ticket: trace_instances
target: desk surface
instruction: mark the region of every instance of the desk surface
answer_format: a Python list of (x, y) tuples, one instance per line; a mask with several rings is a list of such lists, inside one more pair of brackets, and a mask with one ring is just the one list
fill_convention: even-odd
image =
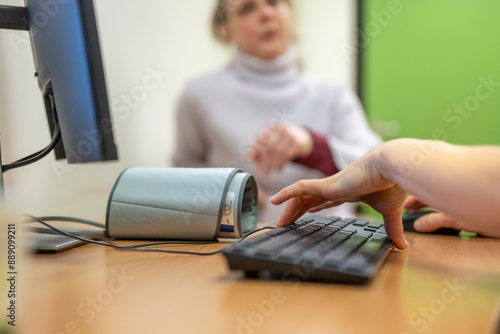
[[(377, 277), (367, 286), (352, 286), (318, 283), (292, 283), (243, 279), (239, 273), (229, 273), (222, 255), (208, 257), (151, 253), (123, 252), (95, 245), (87, 245), (56, 255), (43, 255), (29, 256), (23, 276), (19, 320), (23, 333), (218, 333), (402, 333), (492, 333), (499, 309), (500, 285), (500, 240), (486, 239), (462, 239), (450, 236), (436, 236), (408, 233), (407, 237), (411, 245), (408, 251), (393, 251)], [(172, 246), (167, 248), (194, 251), (213, 251), (227, 245), (216, 245)]]

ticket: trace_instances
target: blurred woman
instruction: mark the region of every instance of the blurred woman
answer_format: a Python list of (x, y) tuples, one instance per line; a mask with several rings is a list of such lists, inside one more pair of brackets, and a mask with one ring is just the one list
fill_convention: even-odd
[[(301, 179), (316, 178), (332, 175), (343, 169), (380, 143), (380, 139), (369, 127), (361, 105), (353, 92), (341, 86), (303, 75), (299, 70), (297, 51), (293, 46), (291, 4), (289, 0), (218, 0), (213, 20), (213, 31), (217, 39), (235, 47), (234, 60), (227, 66), (189, 82), (178, 104), (177, 117), (177, 142), (172, 164), (178, 167), (238, 167), (255, 175), (259, 185), (260, 203), (267, 203), (267, 199), (282, 188)], [(278, 207), (266, 207), (262, 205), (260, 221), (275, 222), (282, 210)], [(348, 215), (350, 211), (337, 208), (337, 214)]]

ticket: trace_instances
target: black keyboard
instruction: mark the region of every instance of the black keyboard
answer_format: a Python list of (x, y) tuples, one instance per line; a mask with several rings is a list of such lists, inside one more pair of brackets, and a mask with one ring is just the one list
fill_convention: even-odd
[(383, 223), (353, 218), (325, 217), (313, 216), (297, 220), (294, 224), (272, 230), (250, 238), (225, 249), (223, 253), (226, 257), (230, 270), (244, 270), (248, 276), (265, 276), (270, 277), (277, 276), (284, 280), (313, 280), (352, 284), (365, 284), (373, 277), (383, 263), (386, 257), (394, 246), (393, 242), (387, 238)]

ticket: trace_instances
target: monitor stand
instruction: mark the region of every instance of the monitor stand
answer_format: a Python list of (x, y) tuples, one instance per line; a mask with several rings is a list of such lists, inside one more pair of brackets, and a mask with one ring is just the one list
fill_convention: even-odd
[(27, 20), (26, 9), (25, 7), (9, 6), (4, 5), (0, 5), (0, 29), (18, 30), (22, 30), (26, 31), (29, 30), (29, 21)]

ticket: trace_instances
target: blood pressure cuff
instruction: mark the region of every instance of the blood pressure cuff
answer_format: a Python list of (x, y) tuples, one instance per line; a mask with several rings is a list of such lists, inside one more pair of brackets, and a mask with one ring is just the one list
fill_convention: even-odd
[(258, 193), (256, 181), (252, 175), (235, 168), (130, 168), (121, 173), (112, 190), (108, 201), (106, 217), (106, 233), (108, 237), (130, 239), (211, 240), (218, 238), (239, 238), (256, 228), (258, 217)]

